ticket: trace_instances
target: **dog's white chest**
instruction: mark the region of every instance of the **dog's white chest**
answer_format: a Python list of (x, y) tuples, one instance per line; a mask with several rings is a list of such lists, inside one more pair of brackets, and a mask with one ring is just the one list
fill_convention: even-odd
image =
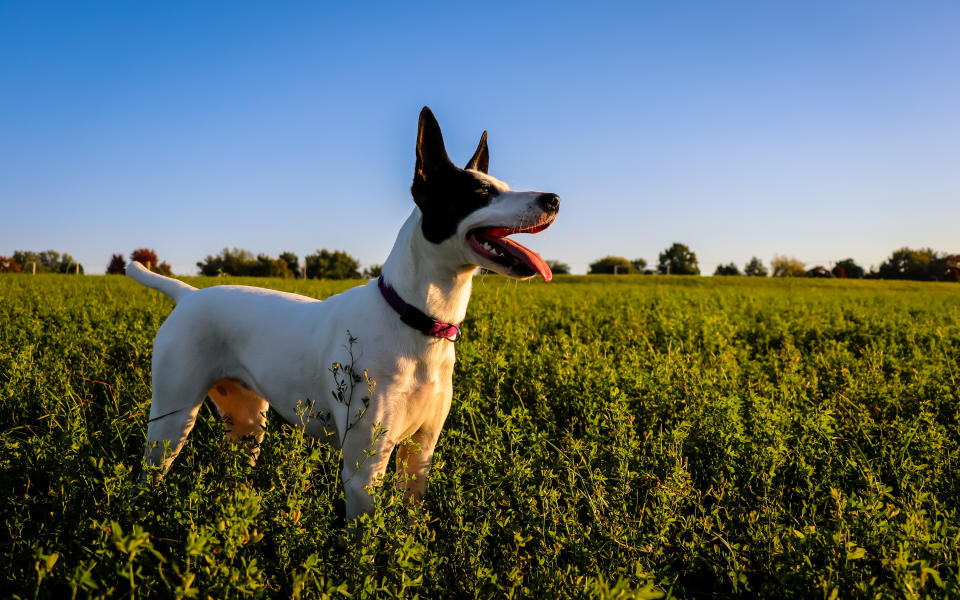
[(452, 378), (454, 358), (452, 350), (444, 353), (437, 361), (412, 360), (406, 361), (399, 373), (399, 377), (390, 393), (391, 398), (385, 407), (400, 418), (394, 420), (396, 428), (395, 439), (402, 440), (425, 426), (429, 429), (441, 426), (449, 410), (452, 398)]

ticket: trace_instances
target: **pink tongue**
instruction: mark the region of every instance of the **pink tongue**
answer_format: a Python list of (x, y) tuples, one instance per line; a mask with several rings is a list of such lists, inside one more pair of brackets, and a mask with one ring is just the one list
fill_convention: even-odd
[(552, 277), (552, 272), (549, 267), (539, 255), (509, 238), (503, 237), (497, 237), (495, 242), (513, 256), (517, 258), (526, 265), (540, 274), (545, 282), (551, 281)]

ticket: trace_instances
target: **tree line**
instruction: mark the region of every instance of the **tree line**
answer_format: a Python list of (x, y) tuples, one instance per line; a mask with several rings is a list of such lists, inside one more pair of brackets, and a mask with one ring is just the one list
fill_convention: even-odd
[[(929, 248), (915, 249), (904, 247), (898, 249), (876, 269), (866, 270), (851, 258), (836, 261), (830, 269), (818, 264), (808, 268), (805, 263), (793, 257), (777, 255), (771, 260), (769, 270), (758, 257), (753, 257), (746, 263), (742, 272), (735, 263), (721, 264), (716, 267), (713, 276), (756, 276), (791, 277), (899, 279), (923, 281), (960, 281), (960, 254), (941, 253)], [(630, 260), (624, 257), (608, 256), (591, 263), (588, 274), (670, 274), (699, 275), (700, 271), (695, 253), (684, 244), (675, 243), (659, 254), (655, 270), (647, 267), (647, 261), (642, 258)]]
[(632, 260), (616, 256), (607, 256), (590, 264), (588, 274), (641, 274), (650, 275), (654, 274), (699, 275), (700, 271), (696, 255), (689, 247), (681, 243), (675, 243), (659, 254), (656, 269), (649, 268), (646, 260), (642, 258), (636, 258)]
[[(866, 270), (851, 258), (836, 261), (830, 269), (818, 264), (808, 268), (803, 261), (784, 255), (775, 255), (767, 268), (759, 258), (753, 257), (740, 269), (734, 262), (716, 266), (713, 276), (748, 276), (899, 279), (925, 281), (960, 281), (960, 254), (941, 253), (929, 248), (915, 249), (903, 247), (896, 250), (876, 269)], [(255, 255), (249, 250), (224, 248), (220, 253), (208, 256), (196, 263), (201, 275), (326, 279), (374, 278), (380, 275), (382, 265), (373, 265), (360, 271), (360, 261), (343, 251), (322, 249), (306, 256), (302, 264), (293, 252), (284, 252), (274, 258), (262, 253)], [(642, 258), (629, 259), (617, 256), (606, 256), (590, 264), (588, 274), (660, 274), (699, 275), (700, 271), (696, 255), (686, 244), (674, 243), (658, 255), (655, 267)], [(85, 273), (84, 267), (68, 254), (50, 250), (39, 252), (16, 250), (11, 257), (0, 256), (0, 272), (17, 273)], [(173, 275), (169, 263), (160, 260), (153, 249), (137, 248), (128, 257), (136, 261), (161, 274)], [(106, 270), (106, 274), (123, 274), (126, 262), (123, 253), (113, 254)], [(554, 260), (547, 261), (554, 274), (570, 274), (569, 264)]]
[[(202, 276), (235, 276), (320, 279), (352, 279), (364, 277), (371, 278), (379, 276), (381, 265), (374, 265), (361, 271), (359, 261), (345, 252), (322, 249), (305, 257), (305, 262), (301, 264), (298, 256), (292, 252), (283, 252), (277, 257), (272, 257), (262, 253), (255, 255), (248, 250), (236, 248), (225, 248), (217, 254), (208, 256), (195, 264)], [(170, 275), (170, 266), (164, 262), (159, 262), (153, 250), (144, 248), (134, 251), (130, 256), (130, 260), (136, 260), (158, 273)], [(125, 264), (122, 254), (114, 254), (106, 274), (123, 273)]]
[(39, 252), (16, 250), (11, 257), (0, 256), (0, 273), (59, 273), (84, 274), (86, 270), (71, 255), (53, 250)]

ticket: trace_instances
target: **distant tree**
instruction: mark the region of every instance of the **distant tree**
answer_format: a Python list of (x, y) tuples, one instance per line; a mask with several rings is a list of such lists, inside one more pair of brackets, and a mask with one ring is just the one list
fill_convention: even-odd
[(14, 261), (21, 265), (21, 269), (33, 273), (33, 265), (36, 265), (36, 272), (68, 273), (72, 274), (85, 272), (82, 266), (70, 255), (66, 253), (62, 254), (54, 250), (48, 250), (41, 252), (15, 250), (13, 257)]
[(110, 262), (106, 270), (106, 274), (124, 274), (126, 262), (122, 254), (113, 254)]
[(172, 276), (172, 269), (168, 263), (159, 261), (156, 253), (153, 249), (145, 248), (139, 248), (132, 252), (130, 258), (133, 261), (137, 261), (150, 270), (157, 273), (168, 276)]
[(695, 253), (690, 250), (686, 245), (679, 243), (675, 243), (660, 254), (658, 258), (658, 272), (662, 274), (691, 275), (699, 275), (700, 273)]
[(380, 276), (383, 272), (383, 265), (371, 265), (364, 269), (362, 275), (364, 279), (375, 279)]
[(248, 250), (235, 248), (224, 248), (218, 255), (209, 255), (202, 261), (196, 263), (202, 275), (207, 276), (219, 276), (223, 275), (238, 276), (286, 278), (295, 278), (297, 271), (291, 270), (291, 264), (294, 269), (298, 268), (296, 256), (291, 253), (283, 253), (279, 258), (274, 258), (262, 253), (255, 256)]
[(588, 274), (609, 274), (616, 273), (621, 274), (636, 273), (636, 269), (630, 261), (622, 257), (612, 256), (608, 256), (590, 264)]
[(0, 272), (5, 273), (18, 273), (22, 272), (23, 266), (12, 257), (0, 256)]
[(382, 264), (374, 264), (364, 268), (362, 273), (362, 277), (368, 279), (375, 279), (379, 277), (382, 273)]
[(837, 262), (834, 266), (831, 272), (834, 277), (841, 278), (859, 279), (864, 277), (866, 271), (851, 258), (847, 258)]
[(805, 276), (815, 278), (832, 278), (833, 276), (831, 272), (822, 266), (818, 265), (806, 271)]
[(768, 273), (762, 262), (756, 257), (752, 257), (745, 267), (744, 272), (746, 276), (753, 276), (766, 277)]
[(883, 279), (934, 280), (942, 279), (945, 274), (945, 267), (943, 263), (943, 257), (939, 257), (936, 252), (929, 248), (915, 250), (907, 247), (903, 247), (895, 251), (888, 260), (880, 265), (878, 272), (879, 277)]
[(360, 278), (359, 261), (346, 253), (338, 250), (333, 252), (323, 249), (311, 255), (306, 256), (307, 278), (332, 279), (347, 279)]
[(777, 277), (801, 277), (806, 275), (805, 264), (795, 258), (779, 255), (775, 255), (771, 263), (772, 276)]
[(726, 265), (721, 264), (717, 266), (713, 274), (715, 276), (737, 276), (741, 275), (741, 274), (737, 266), (732, 262)]
[(942, 260), (944, 269), (944, 279), (947, 281), (960, 281), (960, 254), (945, 255)]
[(130, 260), (139, 262), (148, 269), (153, 270), (159, 262), (156, 254), (154, 250), (147, 248), (138, 248), (131, 253)]
[(244, 249), (232, 248), (234, 249), (224, 248), (218, 255), (209, 255), (202, 261), (196, 263), (202, 275), (207, 276), (218, 276), (222, 275), (243, 276), (248, 274), (255, 266), (257, 260), (252, 253)]
[(636, 258), (631, 261), (631, 265), (637, 270), (635, 271), (642, 273), (646, 271), (648, 263), (645, 259), (641, 258)]
[(292, 252), (287, 251), (280, 254), (278, 258), (285, 262), (289, 271), (292, 273), (295, 278), (299, 278), (303, 275), (297, 255)]
[(256, 261), (252, 264), (246, 265), (242, 272), (244, 276), (281, 278), (295, 278), (294, 273), (290, 270), (286, 261), (281, 258), (272, 258), (264, 254), (257, 254)]
[[(13, 258), (15, 262), (21, 265), (24, 272), (48, 273), (52, 270), (47, 266), (41, 258), (41, 256), (38, 252), (16, 250), (13, 254)], [(49, 251), (43, 258), (49, 260)]]
[(555, 260), (547, 260), (546, 262), (548, 266), (553, 274), (570, 274), (570, 267), (568, 264)]

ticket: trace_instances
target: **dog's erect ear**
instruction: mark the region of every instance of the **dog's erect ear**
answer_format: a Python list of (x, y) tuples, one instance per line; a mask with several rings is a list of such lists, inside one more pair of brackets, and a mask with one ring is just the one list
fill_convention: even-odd
[(474, 154), (465, 167), (465, 169), (472, 169), (484, 173), (488, 173), (489, 163), (489, 152), (487, 144), (487, 131), (483, 131), (479, 144)]
[(415, 179), (428, 180), (431, 174), (448, 167), (452, 166), (445, 149), (440, 127), (431, 110), (425, 106), (420, 113), (419, 119), (416, 148), (416, 156)]

